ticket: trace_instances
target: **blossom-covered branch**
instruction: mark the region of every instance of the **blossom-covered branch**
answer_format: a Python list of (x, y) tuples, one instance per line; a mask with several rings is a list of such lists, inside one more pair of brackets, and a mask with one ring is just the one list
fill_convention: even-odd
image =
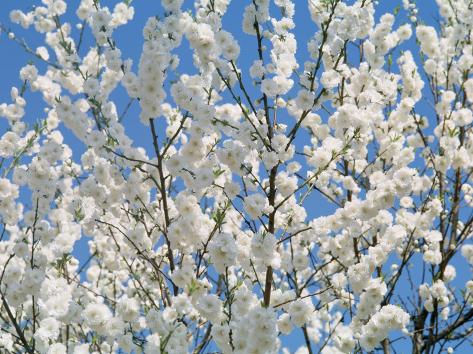
[[(136, 11), (145, 11), (138, 2), (81, 0), (75, 9), (62, 0), (43, 0), (34, 7), (10, 11), (10, 24), (0, 24), (0, 34), (31, 58), (20, 70), (18, 85), (10, 89), (10, 102), (0, 104), (4, 130), (0, 132), (0, 352), (13, 353), (290, 353), (451, 353), (471, 347), (473, 320), (473, 211), (473, 45), (472, 1), (436, 0), (439, 21), (431, 24), (412, 0), (402, 0), (393, 11), (374, 0), (312, 0), (297, 2), (289, 0), (196, 0), (192, 6), (182, 0), (161, 0), (162, 11), (146, 19), (140, 40), (127, 44), (118, 33), (132, 27)], [(229, 30), (227, 19), (241, 23), (241, 32)], [(42, 99), (43, 110), (30, 103), (36, 95)], [(31, 38), (17, 35), (20, 26), (32, 33)], [(137, 42), (142, 47), (138, 59), (132, 56)], [(137, 125), (148, 133), (136, 136)]]

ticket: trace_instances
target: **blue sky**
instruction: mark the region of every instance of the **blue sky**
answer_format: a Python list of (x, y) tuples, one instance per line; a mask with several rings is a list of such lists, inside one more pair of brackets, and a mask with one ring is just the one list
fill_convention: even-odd
[[(142, 28), (148, 17), (154, 15), (163, 15), (163, 10), (159, 1), (137, 0), (132, 2), (135, 9), (135, 18), (131, 23), (115, 31), (114, 38), (124, 57), (132, 58), (135, 64), (133, 68), (136, 72), (142, 45)], [(45, 68), (43, 64), (27, 53), (16, 43), (9, 40), (3, 32), (0, 36), (0, 102), (10, 102), (9, 94), (11, 86), (22, 87), (17, 72), (30, 60), (34, 61), (42, 73)], [(248, 1), (233, 0), (223, 21), (224, 28), (232, 33), (241, 45), (241, 53), (238, 62), (240, 68), (247, 69), (256, 57), (256, 39), (243, 33), (241, 29), (242, 12)], [(0, 22), (14, 30), (18, 38), (24, 38), (32, 49), (44, 44), (42, 36), (31, 30), (24, 31), (20, 26), (10, 24), (8, 15), (11, 10), (16, 8), (26, 11), (41, 1), (21, 0), (1, 0), (0, 11)], [(306, 44), (317, 30), (306, 8), (306, 1), (296, 0), (295, 32), (298, 43), (297, 57), (301, 67), (308, 58)], [(135, 140), (135, 145), (145, 147), (152, 157), (152, 140), (148, 129), (139, 122), (139, 113), (138, 104), (134, 101), (124, 120), (124, 124), (131, 138)], [(44, 104), (39, 94), (27, 92), (25, 96), (27, 103), (25, 121), (31, 123), (45, 117)], [(331, 213), (335, 209), (318, 194), (313, 194), (308, 201), (308, 212), (310, 218)], [(419, 1), (419, 16), (424, 22), (434, 25), (438, 16), (434, 0)], [(191, 53), (185, 42), (183, 48), (178, 50), (181, 62), (177, 72), (182, 73), (195, 73)], [(68, 130), (63, 127), (61, 129), (65, 137), (65, 142), (74, 150), (74, 158), (77, 162), (85, 149)], [(387, 12), (393, 12), (395, 7), (403, 4), (400, 0), (381, 0), (376, 13), (376, 18)], [(120, 85), (112, 96), (117, 106), (118, 112), (122, 112), (128, 102), (124, 89)], [(68, 12), (63, 18), (74, 25), (81, 21), (73, 14), (79, 0), (70, 0)], [(86, 238), (76, 245), (74, 253), (82, 261), (88, 257)], [(298, 334), (284, 342), (293, 350), (301, 343), (301, 339)], [(85, 40), (80, 54), (85, 54), (87, 47), (92, 45), (90, 30), (86, 30)], [(395, 27), (407, 22), (407, 14), (402, 10), (396, 17)], [(417, 58), (417, 54), (415, 43), (412, 39), (400, 49), (411, 49)], [(457, 276), (459, 284), (472, 276), (466, 272)], [(419, 105), (419, 111), (427, 113), (431, 110), (426, 102)], [(7, 126), (4, 120), (0, 120), (0, 135), (4, 132)], [(118, 1), (101, 1), (102, 4), (112, 7)], [(191, 8), (191, 1), (185, 0), (184, 8)], [(79, 31), (74, 28), (74, 38), (78, 38)], [(301, 144), (304, 139), (303, 135), (296, 143)], [(458, 351), (455, 353), (468, 353), (468, 351)], [(397, 49), (394, 59), (400, 53)], [(28, 204), (26, 196), (23, 201)], [(160, 126), (161, 132), (164, 126)]]

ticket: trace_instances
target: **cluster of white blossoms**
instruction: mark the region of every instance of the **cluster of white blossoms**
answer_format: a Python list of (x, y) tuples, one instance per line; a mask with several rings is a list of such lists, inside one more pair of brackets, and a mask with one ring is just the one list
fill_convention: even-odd
[[(130, 1), (81, 0), (77, 5), (61, 0), (43, 0), (10, 13), (11, 27), (0, 23), (0, 31), (32, 57), (19, 71), (19, 82), (0, 105), (0, 277), (0, 352), (37, 354), (136, 353), (315, 353), (330, 354), (376, 352), (450, 353), (466, 348), (473, 324), (473, 176), (473, 24), (470, 0), (436, 0), (440, 22), (433, 24), (411, 0), (399, 0), (394, 13), (386, 13), (377, 1), (310, 0), (306, 3), (287, 0), (195, 0), (192, 7), (184, 0), (162, 0), (160, 13), (149, 14), (133, 44), (120, 39), (135, 13), (147, 12), (146, 5)], [(17, 25), (36, 34), (26, 40), (15, 34)], [(43, 111), (31, 112), (28, 105), (37, 101), (42, 98)], [(242, 33), (230, 29), (236, 23), (242, 26)]]
[(393, 305), (386, 305), (373, 315), (366, 325), (363, 325), (360, 338), (361, 345), (368, 351), (373, 350), (378, 343), (382, 340), (385, 339), (390, 331), (402, 329), (406, 326), (409, 321), (409, 315), (400, 308)]

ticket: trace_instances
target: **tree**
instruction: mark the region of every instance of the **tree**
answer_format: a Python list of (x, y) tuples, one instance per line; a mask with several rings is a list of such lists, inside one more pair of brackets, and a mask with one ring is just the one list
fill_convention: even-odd
[[(473, 182), (473, 96), (472, 1), (437, 0), (440, 21), (431, 26), (418, 16), (416, 4), (406, 0), (392, 13), (379, 14), (382, 5), (372, 1), (311, 0), (297, 5), (299, 11), (308, 11), (317, 28), (308, 44), (305, 61), (296, 60), (296, 51), (306, 50), (293, 33), (295, 6), (290, 0), (252, 0), (229, 8), (229, 0), (196, 0), (193, 11), (180, 0), (162, 0), (163, 14), (149, 17), (143, 29), (142, 50), (138, 64), (127, 57), (131, 44), (115, 41), (114, 31), (134, 19), (132, 1), (115, 2), (112, 10), (98, 0), (82, 0), (74, 11), (82, 23), (75, 28), (67, 19), (65, 0), (44, 0), (36, 8), (11, 11), (12, 27), (2, 24), (2, 32), (28, 52), (33, 59), (20, 70), (21, 86), (11, 88), (11, 103), (0, 104), (0, 114), (9, 123), (0, 140), (0, 265), (0, 349), (8, 353), (276, 353), (297, 342), (297, 353), (406, 352), (420, 353), (467, 352), (473, 331), (473, 241)], [(25, 117), (26, 100), (41, 95), (45, 109), (34, 126)], [(36, 49), (15, 34), (15, 23), (40, 33), (46, 44)], [(243, 19), (244, 38), (228, 32), (222, 24), (223, 15)], [(192, 50), (194, 70), (180, 74), (183, 47)], [(128, 135), (132, 125), (144, 124), (150, 133), (135, 141)], [(79, 260), (75, 252), (78, 242), (89, 237), (87, 258)], [(64, 132), (73, 133), (80, 143), (67, 141)], [(129, 98), (114, 98), (122, 86)], [(139, 107), (137, 116), (129, 111), (131, 106)], [(149, 140), (152, 151), (143, 147)]]

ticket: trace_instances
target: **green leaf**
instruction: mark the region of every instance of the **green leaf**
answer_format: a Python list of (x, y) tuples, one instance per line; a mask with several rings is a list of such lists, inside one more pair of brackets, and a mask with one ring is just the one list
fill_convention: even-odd
[(81, 207), (80, 207), (75, 210), (74, 211), (74, 215), (75, 221), (79, 222), (83, 220), (85, 216), (84, 212), (83, 212)]
[(214, 169), (213, 173), (215, 178), (219, 177), (221, 175), (226, 171), (220, 168), (216, 168), (218, 169)]

